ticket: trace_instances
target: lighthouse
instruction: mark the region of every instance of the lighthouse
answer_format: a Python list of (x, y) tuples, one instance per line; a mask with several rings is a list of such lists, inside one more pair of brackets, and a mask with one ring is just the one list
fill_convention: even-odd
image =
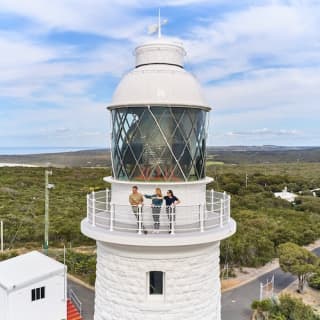
[(230, 217), (230, 196), (224, 192), (218, 192), (205, 188), (213, 179), (206, 176), (206, 144), (209, 113), (211, 109), (203, 97), (199, 83), (184, 67), (185, 50), (181, 44), (162, 38), (138, 46), (135, 50), (135, 67), (120, 82), (108, 107), (111, 114), (111, 144), (112, 176), (103, 178), (112, 188), (93, 192), (87, 195), (87, 216), (81, 223), (82, 233), (97, 241), (97, 269), (95, 289), (95, 320), (154, 320), (221, 320), (221, 297), (219, 257), (220, 241), (232, 235), (236, 229), (235, 221)]

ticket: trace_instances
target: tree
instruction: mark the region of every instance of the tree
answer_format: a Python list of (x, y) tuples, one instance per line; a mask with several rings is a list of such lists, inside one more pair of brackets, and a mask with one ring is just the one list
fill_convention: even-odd
[(301, 247), (291, 242), (287, 242), (287, 243), (279, 245), (279, 260), (280, 266), (283, 271), (288, 272), (298, 277), (298, 292), (303, 293), (304, 289), (305, 283), (309, 275), (315, 272), (319, 263), (319, 259), (316, 255)]

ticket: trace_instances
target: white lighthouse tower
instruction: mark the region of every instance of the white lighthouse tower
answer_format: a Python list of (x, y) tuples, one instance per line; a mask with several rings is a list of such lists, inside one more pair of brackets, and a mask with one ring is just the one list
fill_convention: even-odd
[[(221, 320), (219, 253), (220, 240), (227, 238), (235, 232), (236, 224), (230, 217), (230, 195), (205, 189), (212, 179), (206, 176), (206, 144), (208, 116), (210, 108), (202, 96), (200, 86), (193, 76), (184, 69), (183, 62), (186, 53), (181, 44), (161, 39), (137, 47), (135, 51), (136, 67), (122, 79), (115, 92), (111, 103), (108, 107), (112, 116), (112, 146), (111, 151), (113, 175), (103, 179), (111, 184), (111, 189), (91, 193), (87, 198), (87, 217), (82, 221), (81, 229), (84, 234), (97, 241), (97, 268), (95, 310), (95, 320), (149, 320), (153, 319), (172, 320)], [(128, 198), (133, 186), (137, 186), (140, 193), (151, 196), (158, 187), (165, 196), (170, 189), (181, 203), (167, 207), (165, 201), (155, 209), (150, 200), (144, 197), (143, 204), (133, 207)], [(160, 217), (159, 223), (155, 222)]]

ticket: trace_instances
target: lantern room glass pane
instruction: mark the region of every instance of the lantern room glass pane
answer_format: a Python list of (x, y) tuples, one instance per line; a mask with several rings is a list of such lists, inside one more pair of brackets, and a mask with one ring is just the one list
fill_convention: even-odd
[(191, 181), (201, 179), (205, 177), (206, 116), (206, 111), (200, 108), (193, 107), (167, 106), (138, 106), (134, 107), (121, 107), (112, 110), (113, 127), (112, 130), (112, 146), (113, 170), (115, 178), (122, 180), (145, 181)]

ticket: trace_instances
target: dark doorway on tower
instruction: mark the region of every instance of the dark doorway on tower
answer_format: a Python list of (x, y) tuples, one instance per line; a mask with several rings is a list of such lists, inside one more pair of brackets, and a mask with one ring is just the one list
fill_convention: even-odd
[(150, 271), (149, 274), (149, 294), (152, 295), (163, 295), (164, 276), (164, 272), (160, 271)]

